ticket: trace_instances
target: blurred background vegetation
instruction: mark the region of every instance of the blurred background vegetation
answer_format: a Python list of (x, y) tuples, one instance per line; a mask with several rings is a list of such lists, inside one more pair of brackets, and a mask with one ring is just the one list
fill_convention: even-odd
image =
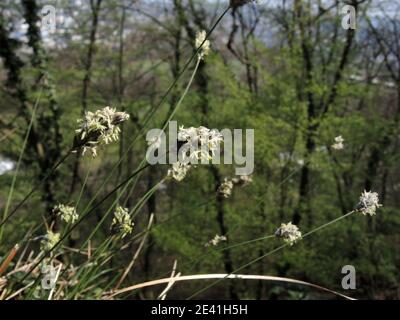
[[(183, 274), (228, 273), (271, 250), (277, 244), (271, 239), (198, 257), (211, 250), (204, 245), (216, 235), (226, 235), (228, 245), (272, 234), (282, 222), (294, 221), (304, 232), (353, 210), (363, 189), (378, 192), (382, 206), (375, 217), (352, 216), (331, 227), (244, 269), (240, 273), (292, 277), (340, 291), (343, 265), (354, 265), (357, 272), (357, 289), (345, 293), (356, 298), (398, 299), (400, 275), (399, 157), (400, 84), (400, 5), (393, 1), (347, 1), (357, 10), (357, 28), (346, 30), (342, 27), (342, 1), (320, 0), (266, 0), (231, 8), (210, 36), (212, 51), (200, 65), (192, 87), (174, 118), (180, 126), (255, 129), (255, 168), (252, 184), (235, 190), (229, 199), (216, 196), (216, 190), (225, 177), (234, 177), (233, 165), (199, 166), (181, 182), (166, 182), (152, 194), (134, 216), (134, 234), (116, 243), (114, 257), (107, 262), (107, 270), (84, 291), (66, 297), (99, 299), (130, 262), (143, 238), (136, 236), (146, 229), (150, 215), (154, 213), (154, 222), (138, 258), (120, 287), (168, 276), (176, 259), (177, 270)], [(0, 258), (6, 257), (10, 249), (29, 234), (28, 252), (39, 252), (39, 241), (34, 238), (46, 233), (46, 227), (34, 228), (51, 216), (51, 209), (58, 203), (76, 204), (87, 176), (87, 181), (77, 209), (81, 213), (96, 194), (95, 203), (133, 172), (145, 155), (147, 144), (144, 136), (134, 139), (142, 129), (149, 111), (156, 107), (168, 87), (177, 78), (195, 49), (195, 32), (209, 29), (229, 4), (227, 0), (121, 0), (24, 0), (18, 1), (2, 0), (0, 6), (0, 212), (2, 220), (19, 157), (35, 105), (37, 109), (22, 158), (9, 211), (36, 185), (36, 192), (3, 227), (0, 242)], [(124, 124), (120, 141), (101, 149), (97, 158), (70, 156), (48, 180), (38, 184), (72, 145), (77, 122), (84, 111), (99, 109), (108, 105), (130, 114), (130, 120)], [(300, 286), (254, 281), (225, 281), (201, 294), (203, 298), (281, 299), (325, 298), (321, 293)], [(96, 208), (64, 242), (60, 261), (78, 266), (85, 258), (70, 249), (80, 247), (116, 200), (114, 194)], [(165, 176), (168, 165), (158, 165), (145, 169), (120, 196), (125, 206), (133, 208), (143, 195)], [(172, 111), (187, 83), (194, 67), (192, 63), (151, 119), (148, 128), (160, 128)], [(48, 3), (56, 8), (57, 23), (55, 33), (40, 29), (41, 8)], [(203, 286), (201, 281), (175, 284), (167, 298), (185, 298)], [(102, 223), (89, 243), (94, 248), (110, 236), (111, 215)], [(119, 296), (134, 299), (156, 298), (163, 288), (153, 287)], [(344, 150), (333, 150), (334, 137), (344, 137)], [(20, 279), (27, 270), (20, 270), (6, 280)], [(63, 228), (58, 221), (53, 221), (55, 229)]]

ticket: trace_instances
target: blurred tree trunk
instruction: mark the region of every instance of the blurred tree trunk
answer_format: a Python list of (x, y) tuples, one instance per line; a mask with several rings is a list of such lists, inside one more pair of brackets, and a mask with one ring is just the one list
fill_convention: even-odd
[[(346, 40), (340, 55), (339, 63), (335, 67), (333, 73), (331, 67), (332, 62), (328, 60), (322, 69), (322, 79), (329, 79), (331, 74), (333, 79), (325, 99), (317, 96), (313, 89), (313, 85), (317, 80), (315, 77), (316, 69), (315, 65), (316, 57), (316, 43), (321, 40), (319, 37), (319, 32), (315, 32), (315, 40), (311, 29), (320, 28), (320, 24), (311, 13), (311, 8), (299, 0), (294, 1), (294, 15), (295, 23), (299, 30), (299, 37), (303, 66), (304, 79), (298, 79), (305, 84), (298, 87), (300, 91), (299, 95), (305, 101), (307, 108), (306, 128), (304, 136), (305, 145), (304, 160), (304, 164), (300, 172), (299, 195), (299, 202), (294, 212), (292, 220), (294, 224), (298, 225), (304, 215), (308, 218), (308, 224), (312, 225), (312, 219), (310, 191), (311, 183), (311, 159), (316, 147), (316, 139), (321, 122), (336, 99), (338, 92), (338, 85), (342, 79), (344, 69), (348, 62), (350, 51), (354, 38), (355, 30), (351, 29), (347, 30)], [(317, 15), (318, 19), (327, 11), (320, 9), (320, 13)], [(352, 5), (357, 9), (358, 5), (358, 1), (352, 1)], [(336, 22), (336, 28), (340, 28), (340, 22)], [(336, 44), (332, 44), (332, 51)]]
[[(27, 154), (24, 161), (28, 163), (36, 163), (39, 169), (38, 180), (42, 180), (49, 172), (61, 156), (61, 150), (60, 146), (62, 138), (59, 128), (59, 124), (60, 112), (55, 93), (54, 82), (48, 70), (47, 57), (43, 48), (40, 30), (38, 26), (38, 8), (35, 0), (23, 0), (22, 3), (24, 11), (23, 14), (28, 27), (27, 33), (28, 45), (32, 50), (30, 61), (35, 73), (35, 81), (31, 86), (32, 92), (36, 93), (43, 92), (39, 102), (35, 124), (32, 128), (28, 137)], [(22, 74), (22, 69), (25, 64), (17, 55), (17, 50), (20, 44), (18, 40), (12, 39), (8, 36), (8, 32), (3, 22), (3, 18), (1, 15), (0, 26), (0, 55), (4, 61), (4, 65), (7, 70), (7, 87), (10, 91), (10, 93), (19, 103), (19, 113), (29, 125), (34, 104), (28, 97), (28, 90), (24, 82)], [(48, 179), (42, 185), (42, 199), (45, 205), (46, 212), (51, 215), (52, 209), (55, 203), (55, 192), (58, 182), (58, 174), (54, 172), (52, 179)], [(55, 227), (55, 217), (51, 217), (51, 224)]]
[[(224, 198), (222, 194), (218, 192), (218, 187), (222, 184), (222, 179), (217, 168), (215, 166), (211, 166), (211, 171), (214, 177), (215, 183), (215, 193), (217, 194), (216, 199), (217, 217), (217, 222), (219, 226), (220, 235), (224, 235), (227, 236), (229, 232), (225, 219)], [(234, 270), (233, 265), (231, 254), (231, 250), (224, 250), (222, 253), (223, 257), (223, 261), (225, 270), (227, 274), (231, 274)], [(239, 300), (239, 298), (236, 287), (233, 281), (230, 281), (228, 287), (229, 289), (230, 299)], [(228, 236), (227, 238), (227, 243), (229, 243)]]
[[(28, 25), (28, 29), (27, 33), (28, 39), (28, 45), (32, 48), (33, 54), (31, 57), (31, 64), (35, 69), (37, 73), (37, 81), (34, 85), (34, 91), (38, 91), (41, 85), (45, 93), (49, 111), (44, 110), (39, 119), (46, 142), (43, 146), (45, 156), (41, 158), (41, 172), (39, 180), (45, 177), (61, 156), (61, 151), (60, 144), (62, 140), (59, 125), (60, 109), (56, 99), (56, 92), (53, 80), (48, 70), (48, 60), (42, 45), (41, 32), (38, 26), (39, 17), (38, 14), (39, 8), (35, 0), (23, 0), (22, 2), (24, 9), (24, 17)], [(51, 179), (47, 179), (43, 184), (44, 194), (43, 199), (46, 204), (46, 211), (52, 215), (52, 209), (55, 204), (55, 192), (57, 184), (58, 174), (54, 173)], [(51, 224), (56, 228), (56, 216), (51, 216)]]
[[(374, 188), (380, 167), (383, 166), (382, 178), (382, 182), (386, 183), (386, 179), (388, 172), (387, 162), (391, 155), (388, 150), (397, 136), (399, 131), (400, 115), (400, 53), (398, 53), (400, 33), (398, 26), (398, 21), (393, 18), (389, 18), (384, 14), (385, 19), (388, 19), (382, 27), (378, 30), (368, 19), (369, 27), (383, 57), (383, 62), (390, 78), (393, 83), (396, 90), (396, 109), (388, 126), (382, 130), (383, 134), (377, 142), (372, 146), (367, 164), (364, 186), (365, 190), (369, 191)], [(381, 197), (383, 204), (385, 197), (385, 191)], [(385, 185), (382, 185), (383, 192), (385, 189)], [(395, 150), (392, 154), (396, 152)]]
[[(119, 23), (118, 40), (119, 40), (118, 57), (118, 92), (117, 94), (119, 106), (118, 107), (121, 111), (125, 111), (124, 98), (125, 86), (123, 73), (124, 67), (124, 35), (126, 16), (126, 8), (123, 4), (121, 10), (121, 15)], [(117, 180), (117, 184), (118, 184), (122, 174), (123, 168), (124, 139), (125, 133), (124, 127), (126, 126), (122, 122), (121, 126), (121, 130), (119, 144), (119, 160)]]
[[(251, 10), (254, 15), (254, 21), (249, 18), (246, 20), (241, 10), (241, 9), (236, 8), (232, 10), (232, 29), (230, 33), (229, 38), (227, 45), (228, 50), (237, 58), (239, 62), (243, 64), (245, 68), (247, 84), (250, 92), (255, 96), (258, 94), (258, 80), (257, 82), (258, 74), (258, 69), (256, 65), (254, 65), (251, 55), (250, 49), (250, 42), (258, 25), (260, 20), (260, 16), (256, 9)], [(244, 51), (241, 54), (235, 47), (235, 39), (237, 36), (239, 30), (240, 32), (241, 45)], [(238, 19), (239, 25), (237, 22)]]
[[(82, 115), (83, 117), (87, 109), (88, 92), (91, 80), (92, 68), (93, 57), (95, 53), (95, 49), (97, 33), (98, 29), (98, 21), (99, 15), (101, 8), (102, 0), (90, 0), (90, 5), (92, 16), (89, 43), (86, 58), (84, 64), (84, 73), (82, 95), (81, 104), (82, 102)], [(78, 152), (74, 163), (73, 172), (70, 189), (70, 194), (71, 196), (74, 192), (78, 181), (79, 173), (80, 157), (80, 153)]]
[[(191, 25), (185, 12), (189, 11), (193, 18), (197, 31), (206, 30), (207, 15), (200, 3), (197, 3), (197, 8), (193, 0), (188, 0), (189, 10), (185, 10), (182, 3), (182, 0), (174, 0), (174, 3), (180, 22), (184, 26), (194, 52), (197, 48), (195, 47), (196, 31)], [(204, 126), (208, 126), (208, 122), (209, 102), (207, 97), (208, 93), (208, 77), (205, 70), (206, 64), (202, 61), (201, 61), (197, 71), (195, 81), (198, 87), (198, 91), (200, 96), (200, 108), (202, 112), (202, 123)], [(226, 235), (228, 232), (228, 228), (225, 221), (224, 198), (219, 194), (217, 194), (216, 202), (217, 208), (217, 221), (221, 235)], [(231, 250), (224, 250), (223, 255), (223, 262), (226, 273), (231, 273), (234, 269), (231, 254)], [(215, 188), (215, 193), (222, 181), (219, 171), (215, 166), (210, 166), (210, 170), (213, 176)], [(229, 290), (230, 298), (235, 300), (239, 299), (235, 283), (231, 281), (229, 283)]]

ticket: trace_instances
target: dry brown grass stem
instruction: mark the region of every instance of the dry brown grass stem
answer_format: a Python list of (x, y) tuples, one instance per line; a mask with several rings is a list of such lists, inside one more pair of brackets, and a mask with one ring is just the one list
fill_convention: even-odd
[[(201, 274), (203, 275), (198, 275), (178, 276), (173, 278), (173, 282), (184, 281), (199, 280), (222, 279), (229, 279), (252, 280), (257, 280), (288, 283), (306, 286), (311, 287), (317, 289), (321, 291), (327, 292), (345, 299), (350, 300), (357, 300), (355, 299), (340, 293), (323, 287), (318, 285), (307, 282), (289, 278), (270, 276), (255, 275), (235, 274)], [(121, 294), (146, 287), (158, 285), (171, 282), (172, 278), (164, 278), (162, 279), (154, 280), (142, 283), (135, 285), (122, 289), (116, 291), (107, 296), (106, 299), (111, 299)]]

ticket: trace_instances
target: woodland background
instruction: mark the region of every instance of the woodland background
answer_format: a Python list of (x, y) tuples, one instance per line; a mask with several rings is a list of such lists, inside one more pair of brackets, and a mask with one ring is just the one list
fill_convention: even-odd
[[(174, 120), (185, 127), (202, 125), (212, 128), (251, 128), (255, 130), (255, 168), (252, 184), (236, 190), (228, 200), (214, 195), (223, 178), (235, 175), (231, 165), (199, 166), (181, 182), (167, 183), (144, 202), (134, 219), (136, 233), (146, 229), (150, 214), (154, 213), (155, 221), (136, 262), (121, 287), (167, 276), (177, 259), (177, 270), (183, 274), (227, 273), (270, 250), (269, 240), (210, 254), (199, 260), (198, 256), (208, 250), (204, 245), (217, 234), (226, 234), (230, 244), (258, 238), (273, 233), (281, 222), (293, 221), (303, 230), (309, 230), (352, 210), (363, 190), (378, 191), (382, 205), (375, 217), (354, 216), (248, 267), (241, 273), (284, 276), (312, 282), (341, 292), (342, 265), (354, 265), (357, 272), (357, 289), (344, 293), (357, 298), (400, 299), (399, 177), (400, 67), (400, 3), (396, 1), (348, 1), (357, 8), (357, 29), (344, 30), (341, 26), (343, 1), (266, 0), (229, 10), (210, 36), (212, 51), (200, 65), (191, 88)], [(46, 176), (58, 159), (71, 147), (78, 119), (84, 111), (110, 106), (129, 113), (130, 119), (124, 124), (121, 139), (101, 150), (97, 158), (70, 156), (52, 177), (38, 187), (35, 194), (1, 230), (0, 258), (4, 258), (11, 248), (51, 214), (51, 209), (58, 203), (75, 203), (87, 176), (87, 182), (77, 210), (82, 210), (96, 194), (100, 200), (137, 167), (145, 155), (147, 145), (143, 135), (129, 148), (133, 139), (143, 127), (147, 114), (158, 104), (169, 85), (177, 78), (195, 49), (196, 31), (209, 29), (228, 5), (228, 1), (164, 0), (145, 1), (82, 0), (56, 1), (27, 0), (19, 1), (3, 0), (0, 5), (0, 205), (2, 218), (14, 172), (35, 104), (37, 111), (22, 158), (11, 206), (19, 202), (36, 183)], [(324, 298), (321, 293), (299, 286), (256, 281), (227, 281), (199, 295), (204, 298), (278, 299)], [(75, 294), (74, 298), (99, 298), (120, 271), (129, 264), (142, 238), (124, 240), (105, 270), (92, 279), (86, 290)], [(115, 199), (114, 195), (103, 203), (73, 232), (64, 244), (62, 261), (78, 265), (86, 258), (69, 250), (82, 244)], [(135, 207), (140, 197), (165, 176), (168, 167), (160, 165), (147, 168), (122, 195), (126, 207)], [(160, 128), (182, 93), (195, 65), (191, 64), (151, 119), (148, 128)], [(41, 32), (38, 22), (44, 4), (53, 5), (57, 11), (56, 32)], [(175, 284), (167, 298), (185, 298), (205, 284), (196, 281)], [(93, 248), (110, 236), (111, 215), (97, 230), (91, 241)], [(129, 299), (156, 298), (163, 288), (153, 287), (120, 296)], [(40, 243), (33, 238), (47, 232), (44, 226), (34, 231), (27, 250), (37, 252)], [(345, 139), (343, 150), (333, 150), (331, 146), (335, 137), (340, 135)], [(119, 159), (120, 164), (107, 179)], [(22, 277), (22, 271), (12, 276)]]

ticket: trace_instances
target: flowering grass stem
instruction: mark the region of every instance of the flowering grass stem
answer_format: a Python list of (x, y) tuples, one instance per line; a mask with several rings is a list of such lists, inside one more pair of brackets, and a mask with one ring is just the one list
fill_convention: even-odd
[(81, 217), (77, 222), (70, 227), (60, 239), (52, 248), (51, 250), (47, 251), (45, 255), (28, 271), (20, 281), (22, 283), (32, 273), (34, 269), (38, 267), (42, 261), (54, 251), (72, 232), (74, 230), (78, 227), (87, 216), (95, 210), (111, 196), (132, 179), (138, 174), (150, 166), (149, 164), (148, 164), (136, 170), (128, 177), (118, 185), (111, 191), (106, 195), (95, 205), (88, 211), (83, 215)]
[[(256, 258), (249, 262), (241, 266), (233, 271), (225, 277), (220, 279), (201, 289), (197, 291), (187, 298), (187, 300), (189, 300), (195, 297), (216, 285), (225, 279), (229, 276), (234, 274), (252, 265), (257, 262), (262, 260), (268, 256), (269, 256), (281, 250), (286, 247), (291, 245), (290, 243), (286, 243), (272, 250), (261, 256)], [(331, 221), (320, 226), (306, 233), (302, 236), (303, 239), (308, 236), (335, 223), (346, 218), (355, 212), (356, 211), (352, 211), (348, 213)]]

